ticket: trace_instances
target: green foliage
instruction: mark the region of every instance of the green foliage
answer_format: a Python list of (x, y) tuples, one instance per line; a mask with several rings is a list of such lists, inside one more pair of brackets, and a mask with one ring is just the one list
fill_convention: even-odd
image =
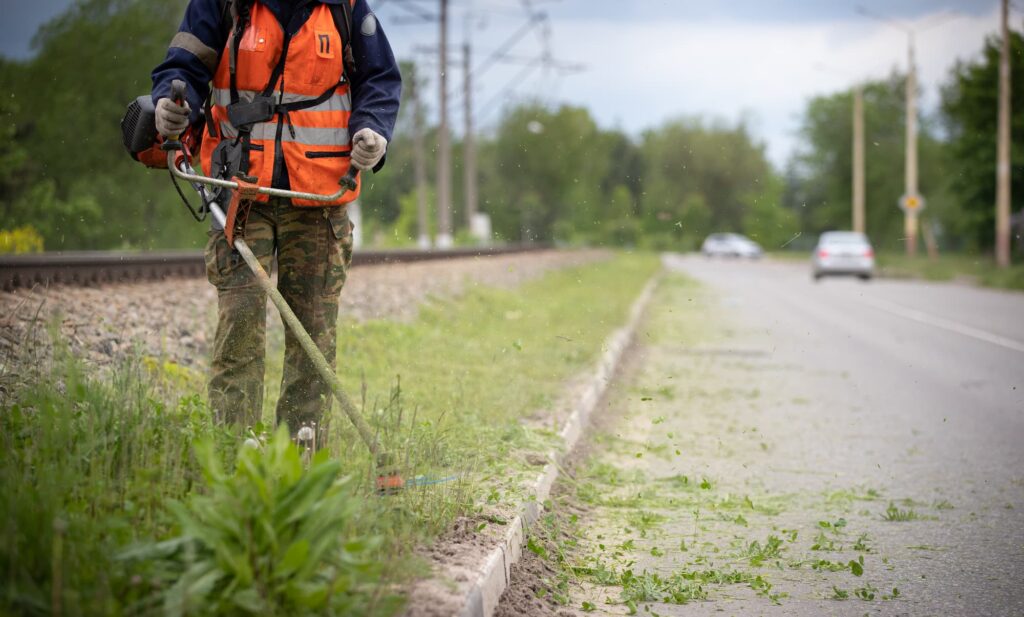
[[(215, 428), (193, 373), (155, 358), (134, 359), (110, 374), (90, 372), (58, 347), (55, 363), (27, 361), (0, 375), (0, 479), (5, 492), (0, 504), (0, 614), (50, 615), (72, 606), (84, 615), (211, 614), (394, 614), (397, 605), (389, 590), (421, 567), (410, 552), (480, 504), (518, 491), (523, 474), (536, 473), (520, 454), (530, 446), (550, 447), (547, 429), (526, 429), (520, 420), (554, 398), (569, 377), (594, 360), (611, 329), (623, 320), (633, 299), (658, 265), (654, 256), (622, 256), (586, 266), (556, 272), (511, 291), (480, 288), (457, 301), (435, 304), (410, 323), (368, 323), (342, 329), (347, 361), (365, 368), (364, 377), (347, 370), (342, 376), (353, 393), (364, 380), (368, 419), (406, 478), (442, 477), (473, 469), (455, 481), (409, 490), (383, 501), (371, 496), (368, 453), (339, 417), (333, 417), (326, 451), (304, 472), (284, 434), (278, 434), (263, 451), (243, 450), (236, 458), (239, 436)], [(396, 372), (415, 375), (381, 402), (376, 393), (387, 392)], [(499, 516), (484, 517), (496, 525), (508, 524)]]
[[(769, 249), (785, 245), (804, 250), (822, 230), (850, 227), (852, 92), (813, 98), (807, 105), (801, 129), (804, 145), (780, 178), (742, 122), (733, 125), (693, 118), (669, 121), (634, 139), (618, 130), (602, 129), (585, 108), (529, 102), (509, 109), (492, 136), (477, 136), (481, 211), (490, 214), (498, 239), (629, 246), (657, 249), (693, 249), (710, 231), (742, 231)], [(0, 99), (0, 213), (7, 228), (33, 225), (49, 249), (199, 247), (203, 233), (184, 212), (164, 172), (144, 170), (124, 154), (116, 127), (127, 102), (150, 89), (148, 75), (163, 56), (186, 2), (151, 3), (144, 0), (77, 0), (67, 11), (42, 27), (34, 39), (35, 57), (26, 61), (0, 60), (0, 78), (12, 95)], [(942, 247), (987, 250), (992, 246), (998, 39), (989, 38), (979, 59), (961, 62), (953, 70), (942, 94), (942, 134), (935, 118), (922, 117), (919, 140), (920, 186), (929, 203), (922, 222), (934, 231)], [(899, 249), (903, 232), (897, 200), (903, 192), (904, 78), (895, 72), (889, 78), (864, 84), (868, 231), (879, 250)], [(424, 86), (413, 63), (402, 63), (405, 87), (398, 125), (384, 169), (366, 182), (362, 201), (369, 244), (409, 245), (418, 235), (412, 130), (417, 120), (411, 94)], [(1024, 90), (1013, 90), (1013, 194), (1024, 193)], [(455, 141), (452, 152), (452, 205), (457, 234), (464, 227), (463, 144)], [(433, 145), (437, 127), (423, 126), (427, 154), (428, 202), (435, 208)], [(1013, 32), (1012, 70), (1015, 84), (1024, 81), (1024, 40)], [(1019, 286), (1018, 277), (999, 285)]]
[[(124, 154), (116, 127), (127, 103), (150, 89), (148, 75), (162, 58), (186, 2), (153, 3), (142, 0), (78, 0), (69, 10), (42, 27), (35, 39), (36, 56), (24, 62), (0, 61), (0, 76), (14, 95), (0, 102), (0, 113), (6, 121), (0, 148), (0, 210), (8, 226), (34, 225), (51, 249), (199, 247), (204, 235), (184, 212), (164, 173), (144, 170)], [(585, 108), (566, 106), (553, 109), (539, 103), (527, 103), (509, 110), (492, 137), (480, 137), (477, 149), (482, 212), (490, 213), (496, 236), (507, 241), (531, 240), (673, 249), (692, 247), (711, 229), (744, 231), (765, 245), (780, 244), (795, 233), (793, 216), (780, 207), (781, 185), (746, 129), (691, 120), (674, 122), (646, 134), (640, 144), (618, 130), (602, 130)], [(413, 129), (417, 120), (412, 95), (423, 86), (414, 64), (402, 63), (405, 87), (398, 123), (384, 170), (367, 178), (362, 201), (366, 239), (373, 245), (409, 245), (418, 236)], [(463, 143), (453, 143), (453, 219), (457, 232), (464, 227)], [(436, 127), (423, 126), (428, 185), (436, 178), (430, 146), (436, 142)], [(39, 88), (38, 75), (48, 75), (55, 87)], [(95, 130), (81, 130), (83, 117), (94, 124)], [(427, 186), (428, 200), (434, 208), (433, 186)]]
[(898, 508), (894, 503), (890, 502), (885, 512), (882, 517), (884, 521), (893, 522), (902, 522), (926, 519), (928, 517), (920, 514), (912, 508), (905, 510)]
[(621, 599), (624, 604), (639, 604), (643, 602), (660, 602), (681, 605), (693, 600), (702, 600), (707, 599), (707, 593), (700, 581), (689, 579), (683, 572), (664, 577), (656, 573), (645, 573), (637, 575), (628, 569), (621, 574), (619, 583), (622, 587)]
[(991, 269), (983, 274), (980, 278), (981, 283), (986, 286), (1005, 289), (1024, 290), (1024, 264), (1016, 264), (1009, 268), (997, 270)]
[(150, 90), (149, 76), (153, 67), (162, 59), (187, 3), (182, 0), (154, 3), (141, 0), (79, 0), (66, 11), (42, 27), (34, 38), (35, 57), (23, 62), (0, 60), (0, 75), (8, 93), (0, 103), (0, 114), (12, 139), (0, 138), (0, 213), (7, 226), (33, 225), (43, 236), (49, 249), (132, 247), (198, 246), (204, 239), (202, 232), (185, 214), (164, 173), (145, 170), (127, 156), (121, 144), (118, 124), (128, 102)]
[(192, 496), (188, 503), (171, 502), (171, 510), (182, 534), (163, 542), (133, 549), (120, 557), (128, 561), (164, 557), (155, 568), (161, 579), (162, 613), (167, 616), (244, 614), (259, 615), (365, 615), (367, 594), (360, 594), (361, 588), (380, 579), (383, 565), (374, 560), (373, 550), (381, 543), (380, 537), (359, 532), (352, 522), (359, 514), (361, 499), (354, 493), (352, 480), (341, 476), (341, 462), (330, 459), (325, 449), (315, 456), (308, 470), (304, 470), (299, 449), (291, 443), (286, 427), (281, 427), (263, 448), (242, 447), (233, 475), (225, 473), (219, 457), (209, 442), (199, 442), (194, 449), (206, 483), (205, 490)]
[[(951, 71), (949, 80), (942, 90), (942, 109), (950, 138), (949, 142), (950, 156), (956, 163), (950, 175), (950, 188), (962, 210), (959, 218), (951, 222), (951, 231), (964, 237), (969, 248), (990, 249), (994, 243), (997, 140), (998, 76), (1001, 39), (993, 34), (986, 41), (980, 55), (957, 63)], [(1011, 101), (1011, 195), (1024, 195), (1024, 89), (1018, 86), (1024, 82), (1024, 39), (1019, 32), (1010, 32)]]
[(609, 136), (600, 130), (588, 112), (584, 108), (565, 106), (553, 111), (538, 103), (528, 103), (511, 110), (502, 119), (493, 142), (479, 145), (483, 158), (493, 162), (493, 172), (482, 175), (481, 194), (486, 196), (484, 210), (491, 214), (495, 231), (501, 238), (549, 241), (555, 239), (554, 229), (557, 222), (586, 237), (600, 233), (608, 218), (607, 197), (601, 186), (612, 165)]
[(781, 539), (774, 535), (769, 535), (763, 544), (756, 540), (749, 543), (746, 548), (745, 555), (752, 566), (761, 566), (767, 560), (781, 558), (781, 553), (784, 549)]
[(137, 573), (112, 557), (127, 544), (163, 533), (167, 526), (162, 503), (188, 491), (199, 472), (190, 454), (190, 440), (201, 437), (221, 441), (225, 436), (213, 429), (209, 413), (199, 396), (174, 394), (154, 387), (137, 365), (125, 365), (103, 380), (86, 373), (81, 364), (59, 349), (52, 367), (37, 368), (27, 364), (14, 398), (0, 399), (0, 483), (4, 488), (4, 499), (0, 500), (0, 577), (6, 582), (0, 598), (0, 613), (46, 615), (59, 613), (56, 603), (78, 609), (81, 614), (120, 614), (145, 591), (131, 580)]
[[(852, 186), (852, 125), (853, 91), (847, 91), (832, 95), (815, 97), (807, 105), (801, 128), (803, 149), (796, 154), (787, 172), (787, 206), (800, 217), (801, 229), (812, 238), (823, 231), (851, 228)], [(865, 170), (867, 231), (877, 248), (898, 250), (902, 248), (903, 216), (896, 203), (904, 192), (905, 114), (905, 76), (894, 72), (888, 79), (868, 82), (862, 86), (865, 123)], [(956, 216), (956, 212), (946, 210), (949, 200), (945, 190), (946, 170), (941, 148), (928, 118), (922, 118), (919, 133), (919, 185), (929, 204), (926, 217), (938, 217), (943, 222)]]
[(755, 143), (742, 122), (735, 126), (710, 123), (697, 119), (684, 119), (671, 122), (644, 134), (642, 148), (645, 159), (643, 207), (646, 231), (674, 243), (674, 248), (694, 248), (708, 234), (714, 231), (748, 232), (758, 241), (774, 244), (798, 231), (792, 225), (788, 214), (779, 209), (782, 187), (764, 154), (763, 146)]

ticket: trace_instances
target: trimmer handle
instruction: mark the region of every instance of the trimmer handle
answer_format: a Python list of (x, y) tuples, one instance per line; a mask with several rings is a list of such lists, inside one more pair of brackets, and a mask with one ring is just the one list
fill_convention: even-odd
[(187, 85), (185, 81), (176, 79), (172, 81), (171, 88), (171, 93), (170, 97), (176, 104), (181, 105), (184, 103), (187, 92)]
[[(179, 105), (183, 105), (186, 99), (187, 85), (183, 80), (172, 80), (170, 99)], [(167, 137), (161, 147), (164, 151), (183, 150), (180, 141), (180, 135), (176, 135)]]
[(347, 190), (350, 191), (355, 191), (357, 187), (357, 182), (359, 171), (355, 166), (350, 164), (348, 172), (340, 179), (339, 184)]

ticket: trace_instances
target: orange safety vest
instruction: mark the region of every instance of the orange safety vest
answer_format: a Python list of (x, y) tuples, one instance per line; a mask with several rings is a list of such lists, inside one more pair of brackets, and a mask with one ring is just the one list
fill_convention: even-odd
[[(344, 69), (345, 45), (329, 6), (318, 2), (307, 21), (289, 40), (274, 13), (258, 0), (251, 4), (248, 23), (235, 52), (235, 28), (229, 36), (214, 77), (207, 123), (210, 130), (202, 143), (201, 158), (204, 170), (211, 174), (214, 150), (224, 140), (238, 140), (243, 148), (242, 172), (257, 179), (258, 186), (271, 187), (274, 178), (275, 158), (280, 157), (287, 170), (291, 191), (331, 195), (340, 190), (339, 181), (349, 170), (351, 145), (348, 127), (352, 108), (350, 88)], [(233, 103), (250, 103), (261, 102), (260, 121), (236, 126), (230, 121), (229, 107)], [(345, 204), (358, 198), (360, 185), (333, 203), (294, 199), (295, 206), (321, 206)], [(266, 202), (270, 196), (259, 195), (256, 200)], [(231, 65), (233, 58), (235, 65), (233, 86)], [(282, 65), (280, 61), (284, 49), (288, 52)]]

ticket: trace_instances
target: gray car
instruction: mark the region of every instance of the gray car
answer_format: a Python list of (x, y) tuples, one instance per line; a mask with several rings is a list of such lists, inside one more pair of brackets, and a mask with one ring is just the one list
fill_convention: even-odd
[(819, 280), (824, 276), (841, 275), (856, 276), (864, 280), (869, 280), (874, 276), (875, 266), (874, 251), (868, 239), (863, 233), (848, 231), (836, 231), (822, 233), (812, 256), (812, 266), (814, 279)]
[(707, 237), (702, 244), (701, 251), (705, 257), (741, 257), (753, 259), (759, 259), (762, 255), (762, 248), (757, 243), (742, 235), (733, 233), (715, 233)]

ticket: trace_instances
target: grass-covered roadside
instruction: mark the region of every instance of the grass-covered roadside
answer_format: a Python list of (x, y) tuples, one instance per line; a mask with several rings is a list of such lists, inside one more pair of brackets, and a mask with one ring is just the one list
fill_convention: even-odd
[(891, 278), (911, 278), (937, 281), (966, 280), (987, 287), (1015, 290), (1024, 290), (1024, 263), (1017, 263), (1006, 269), (997, 269), (991, 257), (956, 254), (942, 254), (933, 260), (926, 257), (910, 258), (902, 254), (884, 253), (877, 256), (878, 267), (881, 275)]
[[(1006, 269), (998, 269), (990, 256), (984, 256), (950, 253), (941, 254), (935, 259), (931, 259), (924, 255), (912, 258), (900, 253), (883, 252), (876, 255), (876, 260), (878, 275), (885, 278), (914, 279), (933, 281), (947, 281), (960, 280), (992, 288), (1012, 290), (1024, 290), (1024, 263), (1017, 263)], [(788, 251), (777, 251), (769, 254), (772, 258), (789, 261), (810, 263), (810, 254), (806, 252)]]
[[(566, 379), (592, 362), (608, 334), (622, 323), (630, 305), (658, 264), (655, 257), (620, 255), (608, 261), (556, 272), (513, 290), (475, 289), (462, 298), (428, 307), (413, 323), (345, 324), (340, 330), (339, 371), (353, 393), (365, 392), (366, 412), (409, 478), (421, 473), (458, 475), (454, 482), (407, 491), (397, 497), (371, 497), (368, 456), (339, 417), (333, 418), (329, 452), (305, 472), (282, 436), (270, 437), (263, 450), (238, 450), (238, 439), (212, 426), (199, 385), (176, 369), (151, 362), (133, 362), (111, 375), (95, 375), (76, 359), (57, 353), (52, 363), (12, 367), (4, 382), (18, 385), (0, 400), (0, 478), (6, 495), (0, 506), (0, 613), (85, 615), (320, 614), (391, 614), (396, 606), (394, 583), (417, 571), (409, 559), (414, 545), (432, 539), (456, 517), (495, 495), (495, 478), (506, 478), (527, 465), (517, 453), (547, 438), (543, 431), (524, 428), (520, 420), (553, 399)], [(271, 367), (268, 386), (280, 375)]]

